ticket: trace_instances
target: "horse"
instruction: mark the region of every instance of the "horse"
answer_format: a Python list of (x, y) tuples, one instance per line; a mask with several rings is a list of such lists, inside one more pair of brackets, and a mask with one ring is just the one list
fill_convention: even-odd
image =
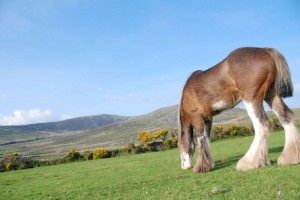
[(180, 152), (181, 164), (181, 169), (188, 169), (192, 167), (192, 157), (195, 150), (194, 135), (198, 145), (198, 156), (193, 169), (194, 173), (208, 172), (212, 170), (214, 166), (210, 148), (210, 132), (212, 125), (213, 116), (221, 112), (232, 108), (242, 101), (253, 124), (255, 134), (252, 144), (244, 156), (237, 162), (236, 169), (240, 171), (247, 171), (271, 165), (268, 155), (267, 139), (271, 128), (270, 123), (263, 106), (264, 101), (268, 104), (278, 118), (284, 129), (285, 133), (285, 144), (282, 152), (277, 161), (278, 165), (300, 164), (300, 136), (296, 127), (293, 113), (289, 107), (283, 102), (282, 98), (293, 96), (293, 85), (291, 79), (290, 71), (286, 60), (280, 52), (273, 48), (265, 48), (245, 47), (234, 50), (222, 61), (218, 64), (204, 71), (199, 70), (192, 73), (185, 83), (178, 108), (178, 144)]

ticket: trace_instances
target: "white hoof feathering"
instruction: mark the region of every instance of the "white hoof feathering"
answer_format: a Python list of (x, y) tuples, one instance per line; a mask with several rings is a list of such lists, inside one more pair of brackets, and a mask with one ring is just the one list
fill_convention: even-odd
[(181, 152), (181, 168), (185, 170), (186, 169), (192, 168), (191, 167), (191, 161), (192, 157), (187, 153), (183, 152)]
[(290, 124), (283, 125), (285, 130), (285, 145), (282, 153), (278, 159), (277, 163), (279, 164), (277, 165), (285, 165), (296, 164), (300, 164), (300, 136), (295, 125), (292, 123), (288, 123)]
[(246, 156), (245, 155), (242, 159), (241, 158), (237, 164), (236, 169), (239, 171), (247, 171), (260, 168), (261, 167), (269, 166), (270, 165), (270, 161), (269, 161), (268, 157), (266, 157), (258, 159), (252, 159)]

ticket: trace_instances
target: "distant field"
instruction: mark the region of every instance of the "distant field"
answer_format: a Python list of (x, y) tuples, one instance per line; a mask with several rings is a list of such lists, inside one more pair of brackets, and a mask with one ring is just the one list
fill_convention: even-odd
[(242, 137), (216, 141), (212, 143), (213, 157), (217, 166), (213, 171), (205, 174), (194, 174), (191, 170), (185, 171), (180, 169), (179, 153), (177, 149), (167, 151), (117, 157), (108, 159), (104, 159), (43, 167), (32, 169), (7, 172), (0, 174), (0, 199), (248, 199), (300, 199), (300, 165), (289, 166), (281, 167), (276, 165), (276, 160), (283, 148), (284, 138), (283, 131), (272, 133), (269, 141), (270, 157), (272, 161), (272, 166), (248, 172), (239, 172), (234, 169), (237, 161), (248, 149), (252, 141), (253, 137)]

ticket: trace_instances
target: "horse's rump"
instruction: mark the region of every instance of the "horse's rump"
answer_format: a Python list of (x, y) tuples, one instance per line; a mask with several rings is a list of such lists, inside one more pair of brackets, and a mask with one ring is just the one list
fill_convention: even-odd
[[(269, 88), (274, 87), (275, 93), (277, 95), (280, 97), (288, 97), (293, 95), (293, 87), (289, 70), (288, 65), (283, 55), (275, 49), (271, 48), (241, 48), (234, 51), (226, 58), (226, 62), (228, 66), (228, 72), (232, 77), (235, 81), (237, 86), (240, 90), (244, 90), (242, 88), (246, 86), (253, 87), (260, 87), (257, 90), (261, 87), (265, 87), (261, 89), (269, 90)], [(264, 94), (259, 94), (256, 90), (252, 97), (257, 96), (265, 96), (264, 91), (260, 91)], [(248, 94), (250, 92), (249, 88), (245, 88)]]

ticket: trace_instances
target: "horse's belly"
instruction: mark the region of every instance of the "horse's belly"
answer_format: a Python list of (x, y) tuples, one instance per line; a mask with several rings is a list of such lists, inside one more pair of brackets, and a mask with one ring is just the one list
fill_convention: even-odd
[(227, 110), (233, 108), (235, 106), (241, 101), (240, 98), (237, 99), (229, 101), (223, 100), (218, 100), (212, 103), (212, 109), (215, 114), (217, 114), (225, 110)]

